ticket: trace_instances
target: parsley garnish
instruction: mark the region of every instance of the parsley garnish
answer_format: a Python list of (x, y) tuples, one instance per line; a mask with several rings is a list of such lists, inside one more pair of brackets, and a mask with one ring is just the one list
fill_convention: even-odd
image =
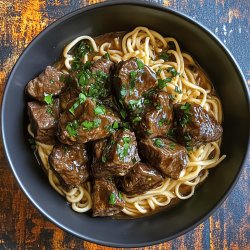
[(142, 70), (144, 68), (144, 64), (140, 59), (136, 58), (136, 62), (139, 70)]
[(164, 60), (165, 62), (169, 60), (170, 55), (167, 53), (161, 53), (159, 56), (159, 58)]
[(53, 102), (53, 95), (51, 94), (46, 94), (45, 92), (44, 97), (44, 102), (45, 100), (46, 104), (51, 105)]
[(101, 159), (103, 163), (106, 163), (107, 159), (108, 158), (104, 155), (103, 154)]
[(172, 74), (172, 77), (175, 77), (176, 75), (180, 75), (179, 74), (175, 68), (174, 67), (170, 67), (170, 69), (169, 67), (167, 71)]
[(107, 51), (107, 53), (105, 53), (103, 57), (108, 60), (110, 60), (110, 55)]
[(82, 127), (88, 130), (90, 130), (96, 128), (101, 124), (101, 120), (99, 119), (94, 119), (94, 121), (85, 121), (81, 123)]
[(158, 88), (161, 89), (162, 89), (168, 85), (166, 84), (172, 81), (172, 80), (173, 79), (168, 77), (164, 79), (158, 79)]
[(125, 119), (127, 115), (126, 111), (125, 110), (121, 110), (120, 113), (123, 119)]
[(176, 87), (175, 85), (175, 92), (179, 94), (183, 93), (182, 92), (177, 85)]
[(174, 150), (176, 145), (175, 143), (171, 143), (170, 145), (169, 143), (169, 148), (172, 150)]
[(71, 137), (75, 137), (77, 135), (77, 131), (78, 127), (79, 126), (77, 121), (75, 119), (73, 122), (69, 122), (66, 127), (67, 132), (68, 132)]
[(112, 127), (115, 129), (118, 129), (119, 125), (120, 124), (116, 121), (114, 122)]
[(74, 116), (74, 112), (77, 107), (81, 104), (85, 102), (87, 97), (82, 93), (80, 93), (78, 99), (72, 106), (69, 110), (69, 112), (73, 114)]
[(95, 114), (98, 115), (104, 115), (106, 112), (106, 110), (104, 106), (97, 106), (94, 110)]
[(135, 71), (131, 71), (130, 74), (130, 87), (132, 90), (135, 86), (135, 84), (137, 77), (137, 72)]
[(47, 113), (52, 115), (53, 112), (51, 107), (48, 107), (46, 111)]
[(123, 197), (121, 192), (119, 190), (118, 195), (119, 199), (122, 200), (123, 200)]
[(180, 109), (184, 111), (184, 113), (180, 120), (180, 123), (182, 127), (190, 122), (191, 117), (190, 110), (191, 105), (189, 103), (185, 103), (185, 104), (180, 106)]
[(127, 90), (123, 87), (122, 86), (120, 93), (121, 97), (124, 98), (127, 94)]
[(167, 119), (165, 118), (161, 118), (159, 121), (159, 127), (162, 127), (165, 122), (167, 122)]
[(133, 119), (132, 122), (133, 123), (137, 123), (141, 121), (143, 119), (141, 117), (137, 117)]
[(116, 197), (115, 193), (111, 193), (109, 197), (109, 204), (111, 205), (115, 205), (116, 203)]
[(154, 141), (154, 144), (155, 146), (161, 148), (165, 146), (165, 144), (161, 139), (157, 138), (152, 140)]

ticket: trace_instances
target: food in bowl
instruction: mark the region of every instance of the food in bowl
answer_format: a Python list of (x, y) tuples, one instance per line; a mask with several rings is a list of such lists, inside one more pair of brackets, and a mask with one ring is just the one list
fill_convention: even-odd
[(130, 32), (114, 32), (94, 38), (87, 36), (78, 37), (65, 47), (62, 57), (55, 65), (47, 67), (44, 72), (27, 84), (26, 92), (32, 100), (27, 103), (30, 123), (28, 127), (29, 134), (35, 139), (35, 149), (49, 178), (49, 182), (56, 191), (65, 197), (75, 211), (84, 212), (92, 210), (92, 216), (111, 216), (122, 214), (134, 217), (150, 213), (162, 207), (167, 207), (175, 201), (190, 198), (198, 185), (206, 179), (209, 169), (216, 166), (224, 159), (225, 155), (220, 156), (220, 147), (222, 132), (222, 109), (220, 101), (211, 82), (196, 61), (189, 54), (182, 52), (177, 41), (173, 38), (165, 38), (160, 34), (145, 27), (138, 27)]

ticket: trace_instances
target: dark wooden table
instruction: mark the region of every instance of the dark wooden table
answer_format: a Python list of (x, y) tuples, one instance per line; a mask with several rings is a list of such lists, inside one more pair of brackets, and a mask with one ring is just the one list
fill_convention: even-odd
[[(44, 218), (29, 202), (18, 186), (4, 157), (2, 145), (0, 143), (0, 249), (106, 249), (112, 249), (83, 241), (63, 231)], [(91, 0), (87, 1), (77, 0), (1, 0), (0, 5), (0, 95), (2, 97), (6, 79), (16, 60), (23, 50), (36, 35), (47, 26), (60, 17), (83, 6), (100, 2), (99, 0)], [(208, 219), (192, 231), (172, 241), (144, 249), (237, 249), (241, 250), (250, 249), (250, 190), (249, 183), (250, 153), (248, 159), (238, 183), (223, 205)], [(250, 86), (250, 0), (162, 0), (154, 1), (184, 13), (199, 21), (210, 29), (224, 42), (235, 57), (242, 69), (248, 83)]]

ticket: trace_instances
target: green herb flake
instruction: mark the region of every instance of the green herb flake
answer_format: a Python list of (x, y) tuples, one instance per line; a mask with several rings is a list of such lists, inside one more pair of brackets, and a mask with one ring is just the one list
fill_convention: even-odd
[(136, 62), (139, 70), (142, 70), (144, 68), (144, 64), (140, 59), (136, 58)]
[(170, 145), (169, 143), (169, 148), (172, 150), (174, 150), (176, 146), (176, 144), (175, 143), (171, 143)]
[(126, 111), (122, 109), (120, 112), (122, 118), (125, 119), (127, 115)]
[(179, 94), (183, 93), (182, 92), (177, 85), (176, 87), (175, 85), (175, 92)]
[(158, 102), (156, 106), (155, 106), (157, 110), (160, 110), (164, 107), (159, 103)]
[(55, 80), (51, 79), (50, 82), (51, 84), (55, 83)]
[(119, 199), (122, 200), (123, 200), (123, 197), (121, 192), (119, 190), (118, 195)]
[(159, 127), (162, 127), (163, 126), (166, 121), (167, 123), (167, 119), (165, 118), (161, 118), (159, 121)]
[(119, 127), (119, 123), (116, 121), (114, 122), (112, 127), (115, 129), (118, 129)]
[(124, 98), (127, 94), (127, 90), (123, 87), (122, 86), (120, 93), (121, 97)]
[(77, 107), (81, 104), (85, 102), (87, 98), (83, 93), (80, 93), (78, 99), (72, 106), (69, 110), (69, 112), (73, 114), (74, 116), (74, 112)]
[(138, 123), (143, 119), (140, 117), (135, 117), (132, 121), (132, 123)]
[(165, 88), (167, 85), (168, 82), (169, 84), (172, 80), (173, 79), (168, 77), (164, 79), (158, 79), (158, 88), (161, 89)]
[(101, 159), (103, 163), (106, 163), (107, 161), (107, 157), (104, 155), (103, 154)]
[(160, 75), (162, 71), (162, 69), (160, 68), (156, 71), (156, 75), (159, 76), (160, 76)]
[(100, 123), (101, 125), (101, 121), (100, 119), (96, 119), (93, 121), (85, 121), (81, 123), (82, 127), (85, 129), (89, 130), (99, 127)]
[(130, 74), (130, 88), (133, 89), (135, 88), (135, 84), (137, 77), (137, 72), (135, 71), (131, 71)]
[(78, 123), (75, 119), (73, 122), (69, 122), (66, 127), (67, 132), (68, 132), (71, 137), (75, 137), (77, 134)]
[(52, 108), (50, 107), (49, 106), (46, 110), (47, 113), (51, 115), (53, 114)]
[(104, 115), (106, 112), (106, 110), (104, 106), (97, 106), (94, 110), (95, 115)]
[(44, 101), (47, 103), (45, 104), (52, 105), (53, 101), (53, 95), (51, 94), (46, 94), (45, 92), (44, 97)]
[(116, 203), (116, 197), (115, 193), (111, 193), (109, 197), (109, 204), (111, 205), (115, 205)]
[(165, 62), (169, 60), (170, 55), (167, 53), (161, 53), (159, 56), (159, 58), (164, 60)]
[(157, 138), (152, 141), (154, 141), (154, 145), (157, 147), (161, 148), (165, 146), (165, 144), (161, 139)]
[(124, 136), (122, 139), (124, 143), (130, 143), (131, 138), (128, 136)]
[(172, 77), (174, 77), (178, 75), (179, 75), (179, 74), (175, 68), (174, 67), (170, 67), (170, 69), (169, 67), (167, 71), (170, 73), (171, 73)]
[(103, 57), (108, 60), (110, 60), (110, 55), (107, 51), (107, 53), (105, 53)]

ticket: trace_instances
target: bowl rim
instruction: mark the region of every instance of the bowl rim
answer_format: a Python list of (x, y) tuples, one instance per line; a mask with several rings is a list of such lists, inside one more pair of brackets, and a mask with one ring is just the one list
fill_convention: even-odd
[(46, 33), (59, 24), (76, 15), (96, 9), (110, 6), (127, 5), (132, 5), (139, 6), (161, 11), (166, 13), (170, 13), (181, 18), (190, 23), (198, 27), (216, 42), (225, 53), (235, 69), (242, 84), (248, 104), (248, 112), (250, 116), (250, 96), (247, 84), (243, 73), (234, 57), (231, 53), (218, 37), (217, 37), (206, 27), (198, 21), (193, 19), (186, 14), (163, 5), (157, 3), (147, 2), (140, 0), (112, 0), (105, 2), (98, 3), (91, 5), (85, 6), (60, 17), (60, 18), (50, 24), (37, 35), (31, 41), (18, 58), (7, 78), (3, 93), (1, 109), (1, 122), (2, 144), (3, 142), (5, 156), (19, 186), (34, 207), (39, 210), (40, 213), (60, 228), (69, 233), (80, 238), (97, 244), (115, 247), (123, 247), (127, 248), (132, 247), (137, 247), (148, 246), (162, 243), (176, 238), (192, 230), (207, 219), (218, 209), (228, 196), (235, 186), (246, 163), (247, 159), (247, 154), (250, 148), (250, 126), (248, 130), (248, 143), (244, 153), (244, 157), (235, 177), (232, 182), (232, 185), (228, 187), (228, 188), (219, 202), (215, 204), (211, 210), (206, 215), (196, 219), (195, 223), (172, 235), (159, 240), (149, 242), (133, 244), (123, 243), (119, 244), (97, 239), (83, 235), (63, 225), (52, 217), (33, 200), (28, 191), (24, 187), (17, 174), (11, 159), (11, 153), (6, 149), (7, 139), (5, 136), (5, 130), (3, 125), (5, 120), (4, 115), (5, 106), (8, 90), (15, 72), (19, 65), (21, 60), (26, 54), (31, 46), (39, 40)]

